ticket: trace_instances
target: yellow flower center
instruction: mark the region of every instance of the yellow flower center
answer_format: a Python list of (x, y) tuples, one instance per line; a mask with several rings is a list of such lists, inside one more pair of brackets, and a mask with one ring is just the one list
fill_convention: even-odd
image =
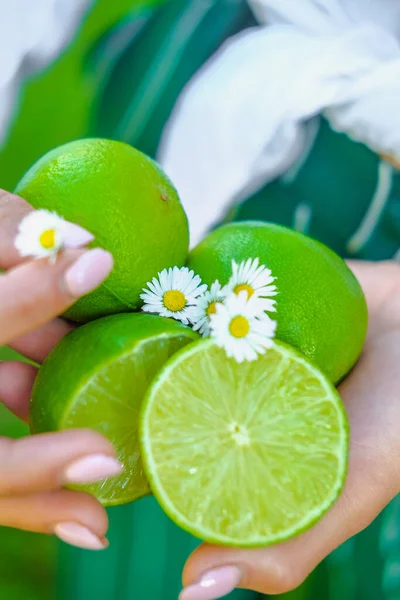
[(214, 301), (209, 304), (206, 310), (206, 314), (209, 316), (216, 314), (216, 308), (218, 304), (222, 304), (220, 302)]
[(56, 231), (53, 229), (48, 229), (43, 232), (40, 236), (39, 241), (42, 247), (47, 250), (50, 250), (54, 248), (56, 244)]
[(246, 291), (248, 295), (248, 299), (252, 297), (254, 293), (254, 289), (250, 286), (247, 284), (238, 284), (234, 289), (234, 293), (238, 296), (240, 292), (245, 291)]
[(169, 310), (173, 312), (177, 312), (183, 310), (186, 305), (186, 299), (184, 295), (181, 291), (177, 290), (170, 290), (165, 293), (163, 297), (163, 302), (165, 307)]
[(229, 330), (232, 336), (236, 338), (243, 338), (247, 336), (250, 330), (250, 325), (248, 320), (243, 316), (239, 315), (239, 316), (234, 317), (231, 321), (229, 325)]

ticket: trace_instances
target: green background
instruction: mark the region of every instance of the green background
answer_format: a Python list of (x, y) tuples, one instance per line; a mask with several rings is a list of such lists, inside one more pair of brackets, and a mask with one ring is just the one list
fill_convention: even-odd
[[(73, 139), (95, 135), (124, 140), (154, 156), (162, 128), (184, 84), (227, 37), (255, 23), (245, 0), (171, 0), (158, 9), (142, 0), (96, 0), (71, 44), (49, 68), (26, 83), (20, 96), (6, 144), (0, 151), (0, 187), (11, 190), (26, 169), (47, 150)], [(149, 498), (131, 506), (111, 510), (110, 550), (98, 554), (72, 549), (50, 538), (0, 528), (0, 600), (83, 600), (174, 599), (179, 591), (179, 574), (185, 559), (196, 542), (171, 524)], [(400, 176), (393, 173), (391, 193), (383, 206), (376, 208), (372, 202), (381, 160), (366, 148), (332, 131), (327, 123), (321, 118), (314, 146), (307, 158), (291, 176), (272, 182), (229, 214), (227, 218), (262, 218), (292, 226), (321, 239), (342, 255), (374, 260), (393, 257), (400, 247)], [(284, 596), (286, 600), (400, 600), (400, 503), (397, 498), (370, 527), (333, 553), (298, 590)], [(0, 407), (0, 434), (15, 437), (26, 434), (28, 429)], [(365, 220), (367, 214), (372, 225), (360, 246), (352, 253), (349, 241)], [(10, 350), (0, 349), (0, 360), (10, 357)], [(298, 215), (307, 213), (311, 218), (302, 223)], [(237, 591), (234, 598), (254, 597)]]

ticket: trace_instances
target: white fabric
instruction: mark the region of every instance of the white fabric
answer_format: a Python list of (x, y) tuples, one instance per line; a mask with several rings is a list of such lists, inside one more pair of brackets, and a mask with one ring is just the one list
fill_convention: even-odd
[(308, 33), (319, 35), (325, 35), (331, 33), (340, 32), (353, 26), (368, 23), (377, 25), (399, 37), (400, 35), (400, 3), (396, 0), (248, 0), (259, 22), (268, 24), (283, 23), (291, 24)]
[(400, 157), (400, 2), (396, 0), (249, 0), (261, 26), (245, 31), (228, 41), (191, 81), (183, 92), (164, 133), (159, 159), (177, 187), (189, 216), (193, 243), (197, 242), (212, 224), (220, 218), (230, 204), (243, 198), (244, 190), (254, 189), (285, 172), (301, 155), (307, 143), (308, 120), (324, 112), (333, 127), (370, 146), (374, 151)]
[(43, 68), (53, 60), (70, 39), (81, 19), (84, 12), (88, 7), (92, 0), (1, 0), (0, 5), (0, 142), (4, 142), (12, 112), (17, 102), (17, 98), (20, 87), (24, 79), (36, 71)]

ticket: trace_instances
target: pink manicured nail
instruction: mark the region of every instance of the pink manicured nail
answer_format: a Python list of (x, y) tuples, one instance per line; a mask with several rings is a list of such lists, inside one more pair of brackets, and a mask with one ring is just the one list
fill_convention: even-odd
[(123, 465), (121, 464), (115, 459), (109, 456), (100, 454), (96, 454), (84, 457), (70, 464), (65, 470), (63, 479), (64, 483), (81, 484), (83, 485), (93, 483), (119, 475), (123, 470)]
[(241, 580), (242, 576), (240, 569), (234, 566), (226, 566), (208, 572), (203, 575), (198, 582), (189, 586), (182, 591), (178, 600), (215, 600), (224, 596), (230, 593), (237, 587)]
[(91, 550), (102, 550), (108, 547), (108, 541), (105, 539), (101, 539), (84, 526), (74, 522), (66, 522), (55, 525), (54, 532), (57, 537), (68, 544), (78, 547)]
[(76, 224), (65, 221), (63, 225), (63, 238), (65, 247), (70, 249), (84, 247), (95, 239), (93, 235), (85, 229)]
[(107, 277), (110, 273), (113, 267), (113, 259), (111, 253), (99, 248), (88, 251), (77, 260), (69, 269), (65, 275), (65, 281), (69, 291), (73, 297), (79, 297), (90, 292), (101, 284)]

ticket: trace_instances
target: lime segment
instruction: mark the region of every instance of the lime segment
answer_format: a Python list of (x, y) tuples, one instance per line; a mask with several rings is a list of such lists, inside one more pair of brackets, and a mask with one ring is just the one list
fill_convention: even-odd
[(337, 391), (322, 373), (291, 347), (279, 342), (256, 361), (239, 364), (230, 358), (211, 340), (204, 340), (184, 349), (168, 361), (152, 385), (142, 405), (140, 436), (144, 466), (153, 492), (168, 515), (179, 525), (197, 537), (213, 543), (247, 547), (265, 546), (287, 539), (308, 528), (326, 512), (338, 496), (344, 483), (347, 467), (348, 445), (348, 424), (345, 411)]
[(75, 428), (91, 428), (102, 434), (112, 442), (125, 471), (118, 477), (82, 488), (95, 495), (105, 506), (129, 502), (150, 493), (146, 477), (143, 471), (138, 440), (138, 414), (141, 402), (148, 387), (154, 376), (164, 363), (178, 350), (199, 337), (193, 331), (177, 322), (151, 315), (137, 314), (126, 314), (109, 317), (93, 322), (74, 331), (61, 341), (45, 362), (40, 370), (33, 392), (31, 406), (31, 426), (34, 433)]

